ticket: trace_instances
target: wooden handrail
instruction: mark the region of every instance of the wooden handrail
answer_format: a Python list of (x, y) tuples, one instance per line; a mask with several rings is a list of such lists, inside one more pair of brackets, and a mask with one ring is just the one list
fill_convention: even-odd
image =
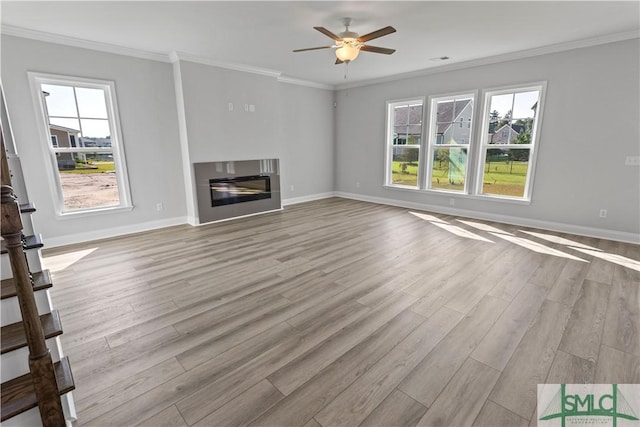
[(11, 186), (4, 184), (7, 177), (10, 184), (10, 177), (5, 152), (4, 141), (0, 140), (2, 151), (2, 184), (0, 190), (1, 213), (0, 234), (5, 241), (9, 257), (24, 328), (29, 350), (29, 367), (38, 404), (42, 422), (45, 427), (65, 427), (65, 420), (55, 375), (51, 354), (47, 347), (38, 312), (33, 291), (33, 283), (23, 246), (22, 233), (22, 223), (18, 201)]

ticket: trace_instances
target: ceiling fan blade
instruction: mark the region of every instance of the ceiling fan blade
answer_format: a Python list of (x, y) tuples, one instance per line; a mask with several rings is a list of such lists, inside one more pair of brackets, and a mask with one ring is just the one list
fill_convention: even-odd
[(358, 40), (359, 42), (363, 43), (373, 39), (377, 38), (396, 32), (396, 29), (390, 26), (386, 26), (388, 27), (385, 27), (375, 31), (359, 37)]
[(336, 46), (330, 45), (332, 46), (325, 46), (308, 48), (296, 49), (292, 51), (294, 52), (299, 52), (306, 51), (323, 49), (335, 47)]
[(385, 54), (389, 55), (394, 53), (395, 49), (384, 48), (380, 47), (364, 45), (360, 46), (360, 50), (365, 51), (376, 53)]
[(340, 41), (341, 39), (340, 37), (323, 27), (313, 27), (313, 28), (329, 37), (330, 38), (336, 41)]
[(343, 61), (339, 59), (336, 59), (335, 65), (337, 65), (343, 63)]

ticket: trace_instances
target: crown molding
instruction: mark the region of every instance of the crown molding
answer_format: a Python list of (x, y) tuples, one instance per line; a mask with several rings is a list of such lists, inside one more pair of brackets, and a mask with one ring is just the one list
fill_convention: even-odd
[(363, 81), (341, 84), (335, 86), (335, 90), (341, 90), (407, 79), (463, 69), (538, 56), (594, 46), (640, 38), (640, 31), (636, 30), (591, 38), (556, 44), (498, 55), (450, 64), (432, 67), (405, 73)]
[(19, 37), (46, 42), (100, 51), (150, 60), (162, 62), (171, 62), (166, 54), (141, 50), (100, 42), (96, 42), (78, 38), (29, 29), (3, 24), (0, 28), (0, 34)]
[(281, 74), (280, 71), (264, 68), (250, 66), (246, 65), (213, 60), (209, 58), (187, 53), (174, 51), (169, 55), (171, 62), (181, 61), (185, 61), (222, 68), (267, 76), (278, 78)]
[(335, 90), (335, 86), (333, 85), (324, 84), (295, 78), (284, 76), (278, 76), (278, 81), (282, 83), (297, 85), (326, 90)]

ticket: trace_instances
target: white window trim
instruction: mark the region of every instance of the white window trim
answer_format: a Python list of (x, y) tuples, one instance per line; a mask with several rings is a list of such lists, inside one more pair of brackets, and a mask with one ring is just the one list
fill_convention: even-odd
[(419, 166), (424, 159), (425, 113), (425, 97), (413, 97), (386, 101), (386, 130), (384, 142), (384, 171), (385, 169), (383, 187), (411, 190), (420, 190), (424, 174), (424, 167), (418, 167), (417, 187), (391, 183), (392, 171), (391, 173), (392, 151), (393, 145), (389, 142), (393, 140), (392, 108), (397, 104), (408, 103), (421, 103), (422, 107), (421, 142), (418, 147), (419, 153)]
[[(33, 103), (36, 110), (37, 126), (42, 139), (49, 142), (45, 144), (41, 144), (43, 159), (49, 159), (44, 162), (46, 171), (53, 179), (49, 180), (57, 218), (75, 218), (88, 215), (133, 209), (124, 149), (124, 143), (121, 130), (118, 107), (116, 100), (116, 91), (115, 82), (88, 78), (32, 72), (28, 72), (30, 86)], [(104, 90), (112, 140), (116, 140), (116, 144), (111, 147), (110, 152), (113, 152), (117, 170), (116, 177), (118, 184), (120, 203), (113, 206), (65, 211), (61, 184), (57, 170), (57, 163), (55, 153), (52, 148), (50, 131), (46, 125), (48, 119), (45, 115), (45, 111), (41, 89), (41, 84), (52, 84), (74, 86), (80, 84), (86, 87), (91, 87)], [(96, 152), (96, 149), (76, 149), (68, 150)]]
[[(448, 194), (464, 196), (469, 196), (470, 183), (475, 175), (474, 173), (475, 161), (474, 149), (476, 133), (477, 126), (475, 124), (477, 119), (477, 104), (478, 90), (465, 91), (429, 96), (428, 112), (429, 116), (428, 129), (423, 129), (423, 132), (429, 132), (422, 138), (425, 143), (425, 164), (426, 166), (421, 188), (425, 191), (437, 194)], [(467, 160), (464, 189), (461, 191), (456, 191), (444, 189), (436, 189), (431, 187), (431, 177), (433, 166), (433, 157), (432, 150), (436, 145), (434, 140), (433, 144), (431, 138), (435, 136), (435, 129), (437, 126), (436, 118), (437, 110), (435, 106), (438, 100), (456, 98), (461, 98), (464, 97), (471, 97), (473, 102), (472, 123), (474, 126), (471, 126), (469, 140), (467, 144), (461, 144), (451, 145), (447, 148), (459, 147), (460, 148), (467, 148)]]
[[(530, 203), (535, 179), (535, 172), (540, 141), (539, 139), (544, 111), (544, 104), (547, 82), (545, 81), (534, 82), (534, 83), (519, 84), (483, 89), (482, 127), (478, 136), (477, 146), (479, 158), (476, 164), (477, 165), (475, 191), (474, 196), (481, 199), (508, 201), (513, 201)], [(522, 197), (513, 197), (501, 195), (486, 194), (482, 194), (484, 166), (486, 157), (486, 149), (487, 145), (483, 143), (483, 139), (488, 133), (489, 120), (486, 120), (487, 113), (490, 108), (490, 100), (491, 96), (507, 93), (514, 93), (531, 91), (534, 90), (539, 90), (538, 106), (534, 129), (531, 138), (532, 144), (514, 146), (513, 144), (492, 144), (491, 147), (502, 148), (530, 148), (529, 165), (526, 178), (524, 193)]]
[[(51, 135), (51, 139), (50, 139), (52, 144), (54, 148), (58, 148), (59, 144), (58, 138), (57, 135)], [(54, 140), (55, 138), (55, 142), (54, 144)]]

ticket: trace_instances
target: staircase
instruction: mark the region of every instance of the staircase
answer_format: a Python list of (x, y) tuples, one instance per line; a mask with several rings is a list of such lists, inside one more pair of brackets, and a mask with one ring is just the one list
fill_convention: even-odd
[[(51, 273), (42, 269), (41, 258), (42, 238), (34, 231), (31, 216), (36, 208), (27, 201), (20, 164), (15, 150), (2, 95), (2, 125), (0, 129), (0, 142), (2, 146), (1, 195), (2, 214), (0, 251), (1, 255), (0, 309), (1, 325), (0, 338), (1, 416), (0, 420), (3, 427), (16, 426), (69, 426), (76, 418), (74, 403), (71, 391), (75, 388), (68, 359), (64, 357), (59, 336), (63, 333), (59, 312), (53, 308), (49, 290), (52, 286)], [(23, 193), (18, 195), (14, 194), (14, 187)], [(5, 139), (9, 150), (5, 150)]]

